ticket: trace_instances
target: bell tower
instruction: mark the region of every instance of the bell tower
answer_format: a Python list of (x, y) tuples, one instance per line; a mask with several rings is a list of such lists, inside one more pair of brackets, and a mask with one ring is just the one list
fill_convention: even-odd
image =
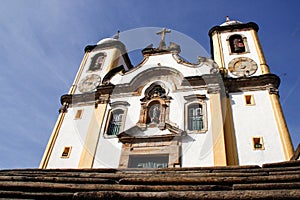
[(274, 74), (271, 74), (262, 50), (257, 33), (259, 29), (258, 25), (254, 22), (244, 23), (226, 17), (226, 21), (219, 26), (214, 26), (209, 32), (211, 47), (211, 53), (213, 58), (218, 65), (223, 77), (226, 93), (223, 104), (226, 109), (224, 122), (225, 142), (228, 164), (239, 165), (268, 162), (273, 162), (276, 160), (289, 160), (293, 154), (293, 148), (288, 130), (279, 100), (279, 90), (280, 78)]
[(239, 21), (232, 20), (231, 21), (227, 15), (225, 22), (219, 26), (214, 26), (209, 32), (211, 40), (211, 52), (214, 59), (216, 61), (220, 68), (227, 77), (244, 77), (256, 76), (271, 73), (265, 59), (259, 40), (257, 33), (259, 28), (257, 24), (253, 22), (250, 22), (245, 24)]
[(107, 38), (100, 41), (95, 45), (86, 46), (84, 56), (74, 81), (68, 93), (61, 97), (61, 102), (62, 106), (59, 111), (58, 119), (48, 143), (44, 155), (40, 164), (40, 168), (91, 168), (93, 163), (97, 144), (103, 119), (106, 113), (109, 97), (114, 87), (109, 81), (109, 78), (116, 73), (121, 73), (129, 70), (132, 66), (124, 44), (117, 39)]

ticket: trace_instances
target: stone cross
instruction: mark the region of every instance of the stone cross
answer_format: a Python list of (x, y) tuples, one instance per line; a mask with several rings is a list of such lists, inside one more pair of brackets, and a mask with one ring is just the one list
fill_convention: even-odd
[(160, 35), (161, 35), (161, 39), (159, 48), (162, 48), (166, 46), (165, 43), (165, 37), (166, 33), (171, 33), (171, 30), (164, 28), (163, 29), (155, 34)]

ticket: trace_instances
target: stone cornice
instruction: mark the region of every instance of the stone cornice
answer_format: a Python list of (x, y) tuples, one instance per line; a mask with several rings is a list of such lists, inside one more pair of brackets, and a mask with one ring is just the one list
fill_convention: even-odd
[(175, 44), (176, 43), (171, 43), (171, 46), (169, 47), (162, 48), (158, 48), (146, 47), (146, 48), (142, 50), (142, 54), (145, 56), (147, 56), (159, 54), (173, 53), (177, 53), (177, 54), (181, 52), (180, 46)]
[(118, 48), (122, 53), (126, 52), (126, 48), (124, 44), (120, 41), (116, 40), (115, 41), (111, 41), (96, 45), (90, 45), (86, 46), (84, 50), (85, 52), (94, 50), (95, 49), (104, 49), (113, 47), (114, 48)]
[(185, 77), (181, 85), (184, 86), (196, 86), (207, 85), (213, 83), (213, 84), (217, 83), (222, 84), (223, 81), (221, 76), (218, 74), (208, 74), (201, 76), (197, 76)]
[(118, 137), (120, 142), (125, 143), (138, 143), (147, 141), (148, 142), (156, 142), (169, 141), (174, 139), (175, 135), (171, 134), (162, 135), (150, 136), (152, 137), (142, 136), (134, 137), (127, 135), (123, 134), (119, 134)]
[(61, 97), (61, 103), (62, 105), (67, 104), (69, 105), (79, 103), (93, 102), (98, 103), (106, 103), (107, 100), (106, 100), (102, 98), (111, 94), (114, 88), (114, 85), (110, 84), (111, 85), (105, 85), (99, 86), (95, 92), (84, 93), (80, 94), (76, 94), (70, 95), (72, 94), (66, 94), (62, 96)]
[[(146, 142), (144, 141), (151, 142), (149, 141), (154, 142), (169, 141), (175, 139), (179, 139), (185, 136), (186, 136), (186, 132), (182, 130), (177, 127), (172, 125), (169, 123), (165, 123), (165, 125), (163, 129), (166, 129), (170, 131), (171, 132), (170, 134), (158, 135), (151, 135), (137, 134), (137, 132), (138, 132), (142, 133), (143, 131), (144, 130), (137, 125), (131, 128), (126, 131), (124, 131), (117, 135), (117, 138), (118, 136), (120, 142), (125, 143), (129, 143)], [(134, 134), (131, 134), (132, 130), (134, 130), (133, 133)]]
[(280, 78), (277, 76), (273, 74), (266, 74), (264, 75), (251, 77), (231, 78), (224, 78), (225, 89), (226, 88), (228, 92), (237, 92), (246, 91), (265, 90), (269, 90), (270, 94), (278, 94), (278, 88), (280, 84)]
[[(268, 90), (270, 94), (278, 94), (278, 88), (280, 84), (280, 78), (273, 74), (267, 74), (259, 76), (250, 77), (232, 78), (224, 78), (222, 79), (220, 75), (210, 74), (209, 75), (186, 77), (183, 81), (181, 85), (184, 86), (218, 85), (222, 86), (224, 84), (227, 92), (255, 91), (256, 90)], [(115, 87), (115, 85), (110, 84), (104, 85), (99, 86), (95, 92), (79, 94), (70, 95), (70, 94), (63, 95), (61, 98), (61, 105), (69, 105), (79, 103), (94, 102), (101, 103), (105, 103), (105, 100), (101, 101), (101, 96), (106, 96), (112, 94)]]
[(209, 30), (208, 36), (209, 35), (211, 37), (213, 33), (213, 32), (218, 31), (218, 32), (227, 31), (231, 31), (237, 29), (239, 30), (244, 29), (249, 29), (249, 28), (253, 29), (257, 32), (259, 30), (259, 26), (256, 23), (252, 22), (248, 22), (250, 23), (242, 24), (237, 24), (222, 26), (215, 26)]

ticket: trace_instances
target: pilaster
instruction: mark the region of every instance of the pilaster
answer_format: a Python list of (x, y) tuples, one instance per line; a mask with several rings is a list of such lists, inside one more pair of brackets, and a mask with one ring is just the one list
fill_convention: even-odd
[(280, 137), (284, 154), (285, 158), (287, 161), (291, 159), (294, 153), (294, 151), (290, 136), (285, 119), (283, 113), (281, 105), (279, 99), (278, 92), (274, 92), (274, 89), (270, 88), (269, 93), (270, 98), (272, 105), (273, 110)]
[(96, 106), (94, 111), (92, 115), (88, 130), (85, 140), (84, 139), (84, 144), (80, 159), (78, 166), (78, 168), (92, 168), (93, 163), (96, 150), (99, 138), (101, 133), (100, 132), (101, 127), (102, 127), (106, 111), (108, 103), (107, 102), (109, 101), (102, 101), (102, 103), (101, 103)]
[(225, 143), (225, 135), (223, 127), (224, 125), (222, 106), (222, 101), (221, 90), (219, 86), (213, 84), (208, 86), (208, 92), (210, 101), (211, 117), (212, 121), (211, 125), (212, 131), (213, 149), (214, 161), (214, 165), (217, 166), (226, 166), (227, 164), (226, 152)]

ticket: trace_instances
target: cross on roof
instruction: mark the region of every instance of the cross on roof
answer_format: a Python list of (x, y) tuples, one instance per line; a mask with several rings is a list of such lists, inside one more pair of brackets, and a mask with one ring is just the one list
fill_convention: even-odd
[(166, 32), (167, 33), (171, 33), (171, 30), (164, 28), (163, 29), (155, 34), (160, 35), (162, 36), (161, 41), (163, 41), (164, 43), (165, 37)]
[(165, 47), (165, 37), (166, 33), (171, 33), (171, 30), (169, 29), (163, 28), (163, 29), (155, 34), (160, 35), (161, 35), (160, 48)]

